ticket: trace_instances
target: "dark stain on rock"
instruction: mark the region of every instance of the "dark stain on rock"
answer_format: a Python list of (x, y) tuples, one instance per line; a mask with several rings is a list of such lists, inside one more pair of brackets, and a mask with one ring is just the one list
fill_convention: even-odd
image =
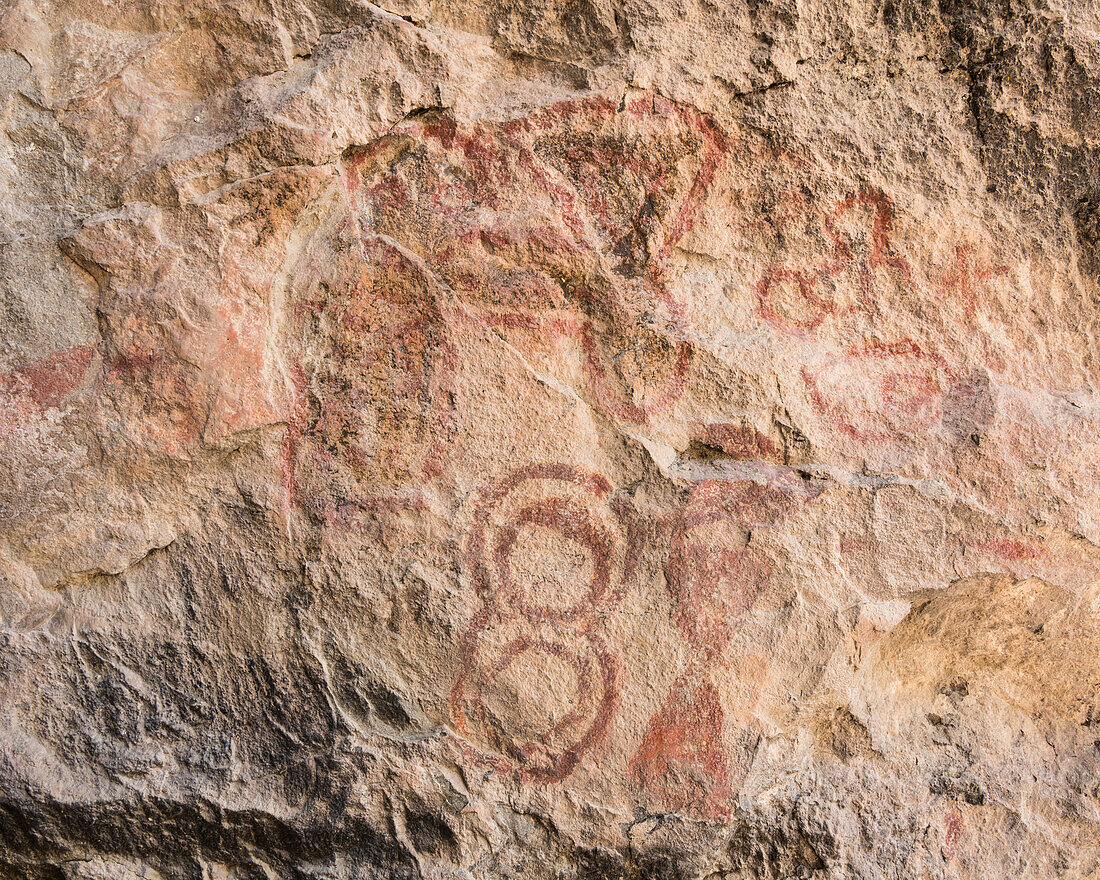
[(576, 868), (572, 880), (686, 880), (697, 873), (684, 854), (667, 851), (651, 851), (643, 853), (605, 849), (592, 849), (577, 851), (572, 858)]
[(458, 853), (458, 843), (454, 832), (444, 819), (432, 813), (406, 815), (405, 822), (409, 837), (415, 849), (420, 853), (454, 860)]
[(834, 755), (846, 764), (859, 757), (867, 757), (873, 755), (874, 749), (870, 735), (863, 723), (853, 715), (847, 707), (838, 707), (818, 721), (816, 739), (819, 747)]

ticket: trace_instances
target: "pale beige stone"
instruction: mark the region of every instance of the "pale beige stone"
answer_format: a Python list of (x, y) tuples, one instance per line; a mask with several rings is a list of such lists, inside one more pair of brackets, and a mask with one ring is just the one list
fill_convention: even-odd
[(0, 876), (75, 880), (207, 878), (645, 878), (1100, 878), (1100, 102), (1100, 8), (1094, 0), (848, 0), (433, 2), (12, 0), (0, 9), (0, 734)]

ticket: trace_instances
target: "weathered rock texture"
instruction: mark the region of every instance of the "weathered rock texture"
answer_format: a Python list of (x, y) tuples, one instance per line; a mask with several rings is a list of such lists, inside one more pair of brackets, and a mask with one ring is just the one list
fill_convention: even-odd
[(349, 878), (1100, 878), (1100, 7), (1095, 0), (533, 0), (394, 0), (389, 9), (361, 0), (8, 0), (0, 19), (3, 106), (0, 405), (0, 876), (46, 880)]

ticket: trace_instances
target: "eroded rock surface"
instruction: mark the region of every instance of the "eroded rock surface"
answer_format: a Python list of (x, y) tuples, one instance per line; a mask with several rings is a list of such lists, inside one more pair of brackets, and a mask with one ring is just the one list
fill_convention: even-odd
[(175, 3), (10, 0), (0, 12), (3, 196), (0, 200), (0, 876), (41, 880), (380, 878), (615, 880), (718, 878), (1100, 878), (1100, 8), (1094, 0), (778, 0), (432, 4), (423, 0), (203, 0)]

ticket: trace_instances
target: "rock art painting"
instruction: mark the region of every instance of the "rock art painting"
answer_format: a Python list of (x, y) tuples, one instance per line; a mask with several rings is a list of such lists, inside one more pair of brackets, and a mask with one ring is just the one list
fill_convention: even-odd
[(725, 716), (714, 684), (707, 680), (700, 682), (681, 680), (673, 686), (664, 705), (651, 720), (644, 740), (630, 763), (636, 778), (659, 796), (665, 809), (684, 813), (706, 820), (722, 820), (733, 812), (733, 780), (743, 778), (752, 754), (733, 756), (725, 743)]
[(871, 332), (876, 318), (892, 307), (915, 312), (944, 295), (966, 323), (974, 320), (985, 283), (1008, 274), (1008, 266), (976, 264), (969, 243), (955, 244), (952, 262), (945, 268), (922, 271), (894, 244), (896, 207), (880, 190), (860, 189), (815, 216), (803, 209), (811, 225), (819, 226), (820, 262), (812, 265), (772, 264), (756, 286), (757, 316), (773, 330), (797, 340), (824, 343), (827, 349), (810, 357), (801, 374), (811, 405), (841, 432), (861, 444), (891, 442), (935, 432), (950, 398), (966, 398), (968, 391), (948, 362), (956, 356), (933, 341)]
[(685, 306), (674, 291), (667, 263), (691, 225), (729, 146), (729, 138), (704, 114), (650, 94), (617, 98), (600, 96), (560, 103), (502, 124), (461, 125), (443, 112), (400, 124), (368, 150), (353, 153), (346, 172), (347, 186), (364, 235), (383, 235), (419, 255), (465, 306), (471, 317), (511, 338), (550, 338), (572, 347), (581, 359), (592, 402), (609, 414), (628, 423), (643, 424), (679, 398), (693, 354), (685, 332)]
[(834, 423), (841, 431), (862, 442), (886, 441), (938, 425), (943, 413), (943, 398), (952, 385), (952, 375), (942, 358), (924, 351), (913, 342), (887, 343), (875, 342), (853, 346), (836, 357), (830, 357), (817, 371), (803, 370), (803, 377), (815, 408)]
[(757, 290), (760, 316), (775, 327), (790, 332), (811, 332), (832, 316), (843, 317), (861, 311), (873, 311), (877, 303), (876, 289), (887, 284), (913, 285), (913, 272), (907, 260), (894, 252), (891, 237), (894, 208), (885, 194), (863, 190), (840, 201), (822, 221), (832, 246), (819, 265), (804, 268), (774, 267), (761, 280)]
[[(493, 753), (486, 760), (526, 780), (557, 781), (569, 775), (584, 755), (604, 737), (618, 700), (619, 659), (597, 630), (601, 614), (620, 601), (633, 571), (633, 552), (619, 512), (609, 509), (611, 487), (604, 477), (558, 463), (522, 468), (482, 494), (469, 540), (469, 563), (484, 609), (472, 620), (461, 647), (462, 668), (451, 693), (452, 715), (461, 734), (487, 742)], [(546, 677), (546, 691), (523, 694), (522, 677), (511, 694), (499, 686), (500, 679), (522, 660), (529, 661), (528, 673)], [(530, 725), (528, 714), (551, 713), (524, 741), (517, 731)], [(496, 692), (512, 724), (487, 708), (486, 696)], [(550, 701), (560, 695), (563, 679), (567, 679), (565, 701), (555, 712)], [(546, 672), (557, 666), (562, 675)]]
[(424, 480), (438, 474), (453, 424), (455, 351), (441, 314), (437, 283), (424, 266), (378, 237), (355, 242), (363, 253), (337, 279), (319, 280), (310, 288), (318, 297), (293, 304), (302, 353), (292, 366), (288, 425), (284, 446), (284, 477), (289, 498), (328, 519), (346, 526), (367, 523), (374, 508), (418, 504), (417, 491)]
[(753, 545), (754, 530), (778, 527), (799, 502), (782, 482), (770, 487), (752, 482), (705, 481), (697, 485), (673, 521), (671, 545), (664, 570), (668, 593), (673, 601), (672, 622), (690, 648), (688, 667), (673, 685), (660, 709), (650, 720), (645, 736), (630, 764), (635, 781), (666, 809), (683, 811), (704, 821), (720, 821), (732, 815), (739, 786), (747, 775), (762, 734), (754, 718), (732, 719), (730, 730), (716, 683), (735, 673), (726, 651), (752, 611), (757, 600), (770, 586), (774, 570), (765, 553)]
[(13, 421), (57, 407), (78, 387), (89, 368), (94, 354), (94, 348), (90, 346), (78, 346), (43, 358), (20, 369), (0, 375), (0, 393), (7, 399), (9, 416)]
[(1094, 2), (542, 2), (341, 2), (9, 0), (0, 18), (0, 880), (972, 880), (1100, 880), (1100, 109), (1100, 15)]

